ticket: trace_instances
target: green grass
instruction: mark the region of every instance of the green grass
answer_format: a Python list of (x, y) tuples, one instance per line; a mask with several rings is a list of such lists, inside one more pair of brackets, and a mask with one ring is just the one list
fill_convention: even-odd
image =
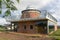
[(54, 29), (49, 29), (49, 33), (50, 32), (54, 31)]
[(49, 34), (49, 36), (55, 38), (56, 40), (60, 40), (60, 29), (58, 29), (58, 30), (51, 34)]
[(6, 28), (0, 27), (0, 31), (4, 31), (5, 29)]
[(0, 32), (10, 33), (8, 32), (10, 31), (6, 31), (8, 30), (4, 28), (6, 27), (0, 27)]
[(60, 29), (58, 29), (58, 30), (54, 32), (51, 34), (49, 35), (52, 36), (60, 36)]

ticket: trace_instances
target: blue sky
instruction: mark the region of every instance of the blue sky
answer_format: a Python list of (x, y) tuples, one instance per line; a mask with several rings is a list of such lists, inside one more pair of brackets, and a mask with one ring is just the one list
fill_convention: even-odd
[[(28, 7), (26, 6), (33, 6), (35, 8), (40, 10), (41, 9), (46, 10), (52, 13), (50, 14), (52, 15), (58, 20), (58, 24), (60, 24), (60, 16), (59, 18), (60, 14), (60, 0), (21, 0), (19, 4), (15, 1), (13, 0), (15, 2), (14, 6), (15, 5), (19, 11), (15, 12), (16, 14), (15, 15), (19, 13), (20, 14), (22, 13), (20, 12)], [(14, 15), (14, 14), (13, 13), (13, 15)]]

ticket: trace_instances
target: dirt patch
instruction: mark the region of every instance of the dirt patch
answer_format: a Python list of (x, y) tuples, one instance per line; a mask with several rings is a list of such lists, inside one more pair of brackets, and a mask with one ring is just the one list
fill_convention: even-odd
[[(45, 36), (43, 36), (41, 37), (41, 36), (29, 36), (29, 35), (28, 36), (22, 34), (21, 33), (19, 34), (19, 33), (5, 33), (5, 32), (0, 32), (0, 40), (55, 40), (54, 38), (45, 37)], [(30, 35), (31, 35), (31, 34)]]

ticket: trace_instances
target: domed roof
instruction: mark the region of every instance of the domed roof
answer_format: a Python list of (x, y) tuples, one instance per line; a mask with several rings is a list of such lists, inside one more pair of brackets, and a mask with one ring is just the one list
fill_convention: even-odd
[(23, 10), (22, 13), (28, 11), (35, 11), (42, 12), (35, 7), (36, 6), (30, 5), (32, 6), (27, 6), (26, 10)]
[(26, 9), (38, 9), (33, 5), (29, 6), (28, 5)]

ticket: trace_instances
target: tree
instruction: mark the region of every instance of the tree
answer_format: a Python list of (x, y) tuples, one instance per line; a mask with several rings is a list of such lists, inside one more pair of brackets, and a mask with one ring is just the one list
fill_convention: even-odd
[(3, 1), (0, 0), (0, 15), (1, 13), (1, 2)]
[[(4, 17), (7, 16), (9, 16), (10, 15), (12, 10), (18, 10), (16, 6), (14, 5), (14, 1), (10, 0), (0, 0), (0, 8), (2, 8), (1, 5), (2, 7), (2, 3), (3, 1), (6, 6), (7, 10), (5, 13)], [(20, 0), (14, 0), (19, 4), (20, 2)], [(0, 13), (1, 15), (1, 10)]]

